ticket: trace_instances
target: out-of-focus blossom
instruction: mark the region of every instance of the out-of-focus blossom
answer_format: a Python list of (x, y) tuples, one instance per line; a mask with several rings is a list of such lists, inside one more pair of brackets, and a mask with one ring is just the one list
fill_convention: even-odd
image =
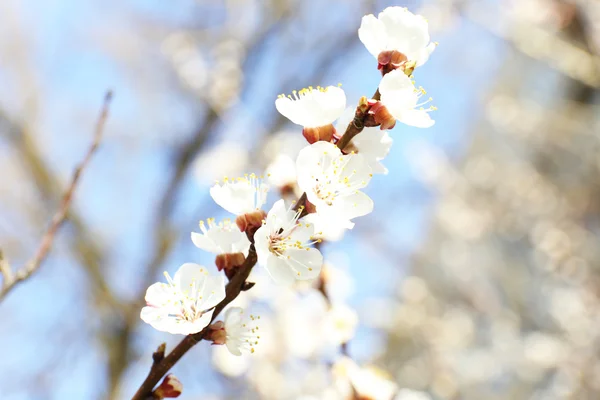
[(431, 396), (423, 392), (404, 388), (399, 390), (394, 398), (394, 400), (431, 400)]
[(285, 206), (284, 200), (278, 200), (269, 212), (263, 226), (257, 230), (254, 236), (257, 254), (259, 263), (264, 266), (276, 283), (281, 284), (291, 284), (297, 279), (302, 280), (313, 279), (317, 277), (321, 269), (323, 258), (318, 249), (309, 246), (315, 242), (313, 238), (314, 228), (312, 224), (303, 221), (299, 221), (300, 211), (295, 211)]
[(236, 176), (244, 171), (249, 162), (249, 158), (247, 149), (237, 143), (231, 142), (225, 142), (218, 145), (201, 153), (195, 161), (193, 167), (195, 177), (204, 184), (212, 184), (216, 180), (224, 176)]
[(274, 186), (281, 189), (288, 186), (296, 186), (296, 165), (294, 159), (288, 155), (280, 154), (268, 165), (266, 170), (267, 178), (269, 183)]
[(426, 109), (421, 107), (432, 100), (431, 99), (419, 104), (419, 99), (427, 92), (422, 88), (416, 88), (412, 80), (399, 70), (394, 70), (383, 77), (380, 83), (379, 88), (381, 96), (381, 104), (383, 104), (395, 119), (405, 124), (421, 128), (427, 128), (433, 126), (435, 122), (429, 115), (429, 112), (437, 109), (432, 106)]
[(355, 391), (362, 398), (377, 400), (385, 400), (392, 399), (398, 389), (396, 384), (392, 382), (385, 372), (375, 367), (359, 367), (353, 360), (348, 357), (343, 357), (337, 361), (333, 367), (333, 371), (338, 386), (342, 392), (350, 392)]
[(349, 340), (353, 338), (358, 324), (358, 314), (351, 308), (343, 304), (333, 304), (331, 308), (327, 311), (324, 327), (325, 332), (323, 337), (338, 345), (348, 342)]
[(224, 277), (210, 275), (207, 269), (199, 265), (191, 263), (186, 263), (181, 266), (172, 278), (165, 272), (168, 283), (155, 283), (148, 288), (145, 298), (148, 305), (141, 310), (141, 318), (156, 329), (175, 334), (192, 334), (200, 331), (209, 324), (215, 307), (225, 296), (225, 286)]

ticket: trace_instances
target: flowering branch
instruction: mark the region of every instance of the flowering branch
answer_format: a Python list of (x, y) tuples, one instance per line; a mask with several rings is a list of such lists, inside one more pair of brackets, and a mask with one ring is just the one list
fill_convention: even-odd
[[(323, 257), (318, 244), (329, 235), (323, 231), (353, 229), (353, 219), (369, 214), (373, 209), (373, 200), (361, 190), (366, 187), (375, 173), (388, 173), (380, 162), (389, 152), (392, 140), (385, 131), (394, 127), (397, 121), (424, 128), (434, 124), (428, 113), (436, 108), (424, 109), (418, 99), (427, 92), (421, 87), (416, 88), (411, 78), (414, 68), (424, 63), (435, 46), (430, 43), (425, 20), (400, 7), (389, 7), (377, 18), (365, 15), (358, 33), (365, 46), (377, 59), (382, 79), (372, 99), (361, 98), (356, 108), (346, 111), (346, 95), (340, 87), (307, 87), (288, 96), (280, 95), (274, 103), (278, 111), (294, 123), (303, 127), (302, 134), (309, 144), (298, 153), (295, 165), (294, 184), (302, 194), (293, 207), (288, 207), (283, 198), (275, 202), (268, 213), (261, 208), (266, 204), (269, 187), (260, 175), (248, 174), (234, 179), (226, 178), (210, 188), (210, 195), (217, 204), (235, 216), (235, 224), (230, 218), (218, 223), (213, 217), (200, 222), (200, 232), (191, 232), (191, 239), (196, 247), (216, 255), (215, 262), (219, 274), (213, 274), (203, 266), (191, 263), (182, 264), (173, 277), (165, 272), (167, 283), (157, 282), (148, 287), (140, 317), (156, 329), (174, 334), (185, 334), (185, 338), (165, 357), (163, 344), (153, 355), (153, 363), (148, 375), (134, 396), (134, 400), (152, 398), (177, 397), (181, 392), (181, 383), (172, 375), (167, 376), (161, 385), (155, 389), (158, 382), (191, 347), (203, 340), (219, 345), (225, 344), (230, 353), (239, 357), (243, 351), (253, 353), (259, 337), (254, 315), (246, 320), (240, 307), (229, 308), (221, 321), (214, 322), (221, 312), (243, 291), (251, 289), (254, 284), (246, 281), (253, 267), (258, 263), (263, 267), (277, 285), (290, 285), (299, 280), (313, 280), (319, 276), (323, 266)], [(321, 277), (319, 288), (333, 314), (340, 311), (327, 295), (325, 278)], [(347, 354), (346, 344), (351, 335), (340, 331), (341, 353)], [(368, 134), (352, 140), (365, 129)], [(351, 366), (356, 374), (360, 372), (357, 366)], [(411, 44), (406, 46), (406, 38), (411, 38)]]
[[(164, 343), (159, 347), (153, 358), (154, 362), (146, 378), (131, 400), (145, 400), (150, 396), (154, 387), (159, 381), (181, 358), (184, 354), (203, 339), (209, 328), (207, 327), (200, 332), (186, 336), (168, 355), (164, 356)], [(249, 275), (257, 260), (255, 248), (251, 245), (246, 260), (227, 285), (225, 290), (226, 296), (214, 309), (211, 320), (212, 323), (223, 309), (237, 297), (243, 289)]]
[(40, 245), (32, 259), (25, 264), (22, 268), (14, 272), (8, 263), (3, 258), (2, 252), (0, 250), (0, 272), (3, 277), (3, 284), (0, 293), (0, 299), (2, 299), (19, 283), (27, 279), (38, 270), (41, 265), (46, 258), (50, 250), (57, 232), (61, 225), (66, 219), (74, 194), (82, 173), (87, 167), (100, 144), (104, 128), (108, 115), (110, 103), (112, 99), (112, 92), (108, 91), (105, 96), (100, 115), (97, 121), (93, 140), (84, 157), (80, 164), (75, 169), (71, 181), (66, 191), (63, 196), (60, 207), (54, 215), (52, 219), (49, 227), (43, 236)]

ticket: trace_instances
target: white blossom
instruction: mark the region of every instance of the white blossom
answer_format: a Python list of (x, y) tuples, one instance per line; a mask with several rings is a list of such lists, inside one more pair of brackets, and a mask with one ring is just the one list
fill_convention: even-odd
[(205, 267), (191, 263), (186, 263), (181, 266), (172, 278), (165, 272), (168, 283), (156, 283), (150, 286), (147, 290), (145, 298), (147, 305), (141, 312), (141, 319), (158, 330), (176, 334), (192, 334), (200, 331), (209, 324), (216, 305), (225, 298), (225, 286), (224, 277), (210, 275)]
[(296, 183), (296, 166), (293, 158), (284, 154), (279, 154), (268, 166), (266, 170), (267, 177), (270, 184), (276, 187), (281, 188), (289, 185), (294, 186)]
[(211, 187), (210, 192), (211, 196), (216, 203), (226, 210), (236, 215), (241, 215), (259, 210), (265, 204), (268, 191), (269, 191), (269, 185), (263, 182), (261, 178), (253, 174), (243, 176), (234, 179), (224, 178), (223, 183), (218, 183)]
[(344, 111), (346, 104), (346, 97), (344, 92), (341, 88), (333, 86), (329, 86), (324, 88), (318, 87), (315, 89), (312, 87), (298, 91), (293, 91), (293, 95), (280, 95), (275, 103), (277, 110), (284, 116), (294, 123), (307, 128), (316, 128), (332, 124)]
[(373, 201), (365, 194), (359, 190), (367, 186), (372, 176), (370, 168), (365, 158), (360, 154), (353, 154), (343, 155), (340, 149), (330, 143), (320, 141), (306, 147), (300, 151), (296, 164), (297, 165), (298, 185), (307, 195), (308, 200), (316, 206), (317, 213), (325, 214), (327, 218), (338, 223), (347, 229), (351, 229), (353, 225), (350, 219), (365, 215), (371, 212), (373, 208)]
[[(373, 173), (382, 174), (388, 174), (388, 169), (380, 163), (389, 154), (393, 141), (386, 130), (381, 130), (376, 127), (365, 127), (360, 134), (356, 135), (351, 141), (349, 145), (344, 150), (346, 151), (351, 150), (359, 154), (363, 155), (371, 168)], [(349, 107), (345, 111), (336, 124), (336, 128), (337, 132), (344, 132), (349, 123), (353, 120), (355, 112), (355, 108)]]
[(214, 218), (208, 218), (206, 224), (201, 220), (199, 225), (201, 233), (191, 232), (191, 239), (195, 246), (201, 249), (214, 254), (220, 254), (243, 253), (246, 257), (250, 246), (250, 242), (245, 233), (240, 231), (236, 224), (227, 219), (219, 223), (215, 223)]
[(323, 258), (319, 250), (309, 246), (314, 243), (313, 239), (314, 229), (312, 224), (299, 221), (300, 211), (295, 211), (286, 207), (283, 200), (278, 200), (269, 212), (263, 226), (257, 230), (254, 236), (258, 262), (264, 266), (275, 282), (279, 284), (290, 284), (296, 279), (303, 280), (312, 279), (318, 276), (323, 262)]
[(406, 8), (395, 6), (387, 8), (376, 17), (370, 14), (363, 17), (358, 33), (360, 39), (371, 54), (377, 58), (381, 52), (395, 50), (405, 55), (409, 61), (414, 61), (418, 67), (425, 63), (437, 45), (430, 42), (427, 22), (422, 16), (413, 14)]
[(226, 339), (225, 344), (227, 348), (233, 355), (240, 356), (245, 352), (254, 353), (254, 346), (258, 344), (260, 337), (258, 333), (259, 329), (255, 321), (261, 318), (250, 315), (246, 317), (242, 308), (236, 307), (231, 307), (226, 311), (224, 319), (224, 327), (226, 335)]
[(430, 107), (425, 110), (422, 106), (432, 100), (431, 98), (424, 102), (419, 104), (419, 99), (427, 93), (422, 87), (416, 88), (412, 80), (408, 77), (400, 70), (395, 70), (386, 74), (382, 79), (379, 85), (380, 97), (381, 102), (397, 120), (411, 126), (425, 128), (433, 126), (435, 121), (429, 116), (429, 112), (437, 109), (434, 107)]

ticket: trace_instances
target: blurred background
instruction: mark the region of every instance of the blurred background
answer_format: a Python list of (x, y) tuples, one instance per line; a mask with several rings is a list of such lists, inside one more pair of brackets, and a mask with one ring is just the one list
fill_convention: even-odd
[[(207, 191), (215, 179), (251, 172), (261, 173), (280, 153), (293, 157), (304, 144), (300, 129), (275, 112), (275, 96), (301, 87), (342, 83), (350, 104), (373, 93), (380, 79), (376, 62), (356, 37), (361, 17), (392, 5), (403, 5), (429, 19), (431, 37), (441, 45), (414, 77), (434, 98), (436, 125), (426, 131), (397, 124), (391, 154), (383, 161), (390, 174), (375, 176), (366, 192), (375, 200), (375, 212), (358, 220), (341, 242), (324, 243), (326, 288), (338, 314), (333, 315), (313, 283), (285, 289), (272, 286), (257, 267), (252, 276), (259, 283), (236, 302), (262, 315), (264, 338), (252, 357), (233, 358), (222, 346), (196, 345), (173, 370), (184, 386), (183, 399), (325, 399), (334, 378), (330, 367), (348, 338), (347, 352), (359, 365), (372, 365), (399, 388), (415, 389), (432, 399), (600, 399), (600, 57), (600, 3), (596, 0), (413, 0), (401, 2), (354, 0), (128, 0), (4, 0), (0, 1), (0, 247), (13, 267), (22, 266), (33, 254), (76, 165), (88, 148), (106, 89), (116, 92), (101, 147), (84, 175), (68, 219), (56, 239), (49, 259), (32, 278), (16, 287), (0, 304), (0, 399), (128, 399), (147, 375), (152, 353), (163, 340), (170, 349), (182, 338), (155, 331), (138, 318), (147, 286), (186, 261), (212, 265), (214, 259), (193, 246), (188, 236), (202, 218), (227, 216), (212, 201)], [(345, 325), (352, 334), (339, 339), (330, 324)]]

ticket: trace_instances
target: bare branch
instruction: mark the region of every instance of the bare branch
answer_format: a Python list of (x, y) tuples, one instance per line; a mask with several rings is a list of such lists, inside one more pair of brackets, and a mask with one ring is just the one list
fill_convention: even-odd
[(112, 98), (112, 91), (106, 93), (102, 109), (95, 128), (94, 138), (83, 160), (75, 169), (69, 186), (64, 194), (59, 208), (52, 219), (49, 227), (43, 236), (40, 245), (31, 260), (13, 274), (11, 267), (0, 255), (0, 271), (3, 276), (3, 284), (0, 293), (0, 299), (4, 298), (18, 283), (27, 279), (38, 270), (41, 265), (46, 258), (50, 250), (57, 232), (61, 225), (65, 221), (72, 201), (73, 195), (78, 184), (82, 172), (86, 169), (98, 147), (101, 141), (104, 126), (108, 116), (109, 105)]

